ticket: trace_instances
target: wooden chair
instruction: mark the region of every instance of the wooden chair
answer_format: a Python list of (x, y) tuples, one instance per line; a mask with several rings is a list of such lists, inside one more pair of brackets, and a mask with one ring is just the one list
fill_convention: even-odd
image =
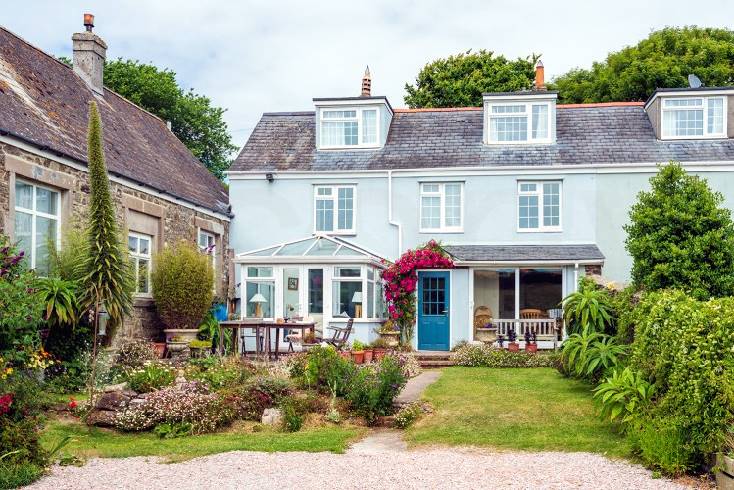
[(542, 310), (538, 309), (520, 309), (520, 319), (535, 319), (546, 318)]
[(329, 326), (328, 329), (333, 330), (333, 335), (329, 338), (317, 338), (315, 342), (325, 342), (335, 347), (339, 352), (346, 345), (353, 328), (354, 318), (349, 318), (345, 327), (341, 327)]

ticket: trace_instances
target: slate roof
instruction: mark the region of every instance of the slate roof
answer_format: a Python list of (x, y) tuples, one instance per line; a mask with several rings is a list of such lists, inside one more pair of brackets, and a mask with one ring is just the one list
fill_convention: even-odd
[(228, 213), (228, 194), (221, 182), (209, 172), (167, 128), (165, 122), (106, 88), (103, 97), (95, 97), (84, 81), (67, 66), (0, 26), (0, 134), (13, 136), (40, 148), (86, 164), (88, 101), (97, 100), (103, 124), (105, 154), (108, 168), (111, 173), (216, 212)]
[(560, 261), (603, 261), (605, 257), (595, 244), (585, 244), (581, 245), (447, 245), (442, 247), (459, 261), (518, 262), (547, 261), (551, 260)]
[(734, 140), (685, 140), (661, 141), (656, 139), (653, 128), (641, 103), (557, 105), (557, 143), (550, 145), (483, 145), (483, 113), (481, 108), (405, 110), (396, 109), (384, 148), (370, 150), (333, 150), (315, 151), (315, 116), (313, 112), (264, 114), (232, 166), (232, 171), (272, 171), (375, 170), (452, 167), (497, 167), (513, 165), (574, 165), (666, 162), (670, 160), (687, 161), (711, 161), (734, 160)]

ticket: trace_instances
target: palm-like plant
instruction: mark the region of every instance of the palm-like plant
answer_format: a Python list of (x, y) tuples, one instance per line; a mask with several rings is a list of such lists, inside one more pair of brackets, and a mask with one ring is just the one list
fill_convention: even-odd
[(627, 352), (627, 346), (618, 344), (612, 336), (600, 335), (588, 348), (585, 353), (584, 360), (584, 369), (587, 376), (592, 376), (596, 373), (603, 372), (617, 365), (620, 360)]
[(564, 342), (562, 348), (562, 359), (564, 364), (569, 372), (574, 373), (578, 376), (584, 375), (587, 353), (592, 344), (602, 337), (603, 335), (586, 326), (582, 333), (572, 333)]
[(623, 369), (615, 369), (594, 391), (594, 398), (599, 404), (601, 409), (600, 416), (611, 421), (618, 420), (626, 424), (647, 411), (655, 394), (655, 386), (644, 379), (641, 373), (632, 371), (628, 366)]
[(76, 296), (76, 285), (74, 282), (56, 278), (45, 278), (40, 279), (36, 290), (37, 298), (44, 306), (44, 317), (47, 323), (50, 328), (67, 326), (74, 327), (80, 317), (79, 305)]
[(627, 346), (617, 344), (613, 337), (594, 331), (588, 326), (580, 333), (571, 334), (564, 342), (562, 348), (562, 359), (567, 372), (572, 373), (577, 377), (595, 379), (606, 370), (616, 367), (627, 350)]
[(605, 291), (600, 289), (589, 287), (582, 287), (582, 288), (563, 299), (563, 313), (569, 333), (581, 333), (587, 326), (593, 331), (605, 333), (613, 325), (612, 308), (610, 301), (609, 294)]

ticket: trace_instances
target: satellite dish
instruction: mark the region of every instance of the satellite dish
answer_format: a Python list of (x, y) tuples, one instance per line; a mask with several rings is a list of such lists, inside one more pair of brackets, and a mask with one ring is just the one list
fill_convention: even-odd
[(703, 85), (700, 79), (694, 74), (689, 74), (688, 76), (688, 80), (690, 88), (699, 88), (703, 86)]

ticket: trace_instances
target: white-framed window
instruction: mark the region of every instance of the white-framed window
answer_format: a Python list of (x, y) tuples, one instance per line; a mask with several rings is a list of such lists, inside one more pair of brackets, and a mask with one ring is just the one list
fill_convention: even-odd
[(323, 108), (319, 110), (320, 118), (320, 147), (325, 149), (371, 147), (378, 146), (379, 132), (378, 109), (374, 108)]
[(319, 185), (314, 187), (314, 215), (315, 231), (338, 234), (354, 234), (356, 230), (355, 216), (356, 198), (356, 186), (352, 185), (327, 186)]
[(333, 317), (342, 317), (363, 318), (365, 313), (364, 309), (364, 305), (366, 301), (366, 295), (363, 290), (363, 283), (362, 268), (359, 266), (347, 266), (343, 267), (335, 267), (332, 279), (332, 313)]
[(420, 183), (420, 232), (463, 232), (463, 182), (448, 182), (446, 183)]
[(49, 247), (57, 247), (59, 242), (60, 226), (60, 214), (61, 204), (59, 191), (46, 187), (34, 184), (21, 180), (15, 180), (14, 215), (14, 237), (25, 256), (29, 261), (29, 266), (43, 276), (50, 274)]
[(198, 234), (198, 246), (202, 253), (210, 256), (214, 279), (214, 290), (216, 291), (217, 274), (216, 251), (216, 235), (206, 231), (199, 229)]
[(518, 231), (522, 232), (535, 231), (547, 232), (554, 231), (561, 231), (562, 185), (560, 181), (518, 181)]
[(250, 318), (257, 317), (268, 319), (274, 319), (275, 315), (275, 283), (274, 268), (271, 266), (247, 266), (244, 270), (244, 289), (245, 293), (243, 299), (245, 303), (245, 316)]
[(662, 99), (662, 137), (670, 139), (682, 139), (699, 137), (704, 138), (726, 137), (726, 97), (712, 97), (668, 98)]
[(135, 284), (135, 294), (143, 296), (147, 296), (151, 295), (150, 280), (151, 275), (152, 247), (153, 237), (145, 234), (129, 232), (128, 235), (128, 254), (134, 270)]
[(523, 103), (513, 102), (511, 103), (492, 103), (487, 106), (487, 117), (488, 129), (487, 142), (493, 144), (549, 143), (552, 139), (551, 135), (550, 102), (531, 102)]

